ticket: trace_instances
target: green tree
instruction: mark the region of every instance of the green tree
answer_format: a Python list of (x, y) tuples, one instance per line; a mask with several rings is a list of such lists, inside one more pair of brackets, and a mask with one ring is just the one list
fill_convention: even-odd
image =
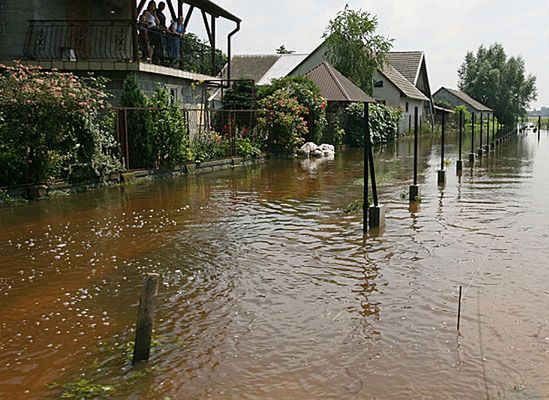
[(324, 34), (326, 50), (329, 62), (364, 91), (371, 94), (373, 90), (372, 83), (373, 73), (385, 63), (386, 59), (385, 53), (391, 49), (393, 40), (377, 34), (378, 23), (377, 16), (362, 10), (351, 10), (347, 4), (329, 24)]
[(281, 55), (288, 54), (293, 54), (296, 52), (292, 50), (288, 50), (285, 46), (286, 45), (281, 45), (277, 50), (276, 48), (276, 53)]
[(459, 81), (458, 85), (460, 89), (479, 101), (493, 108), (499, 121), (506, 124), (513, 123), (515, 119), (525, 115), (532, 101), (537, 100), (536, 77), (532, 75), (527, 75), (524, 59), (520, 56), (516, 57), (508, 57), (502, 45), (496, 43), (487, 48), (481, 45), (476, 53), (468, 52), (463, 63), (458, 70)]

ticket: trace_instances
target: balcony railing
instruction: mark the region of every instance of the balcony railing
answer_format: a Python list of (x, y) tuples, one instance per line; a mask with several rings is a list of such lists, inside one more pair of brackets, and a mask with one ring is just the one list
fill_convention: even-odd
[(30, 59), (40, 61), (110, 61), (117, 62), (144, 61), (192, 72), (215, 76), (220, 72), (227, 60), (219, 49), (212, 53), (211, 47), (192, 34), (179, 35), (174, 33), (144, 26), (130, 20), (104, 20), (38, 21), (30, 21), (23, 54)]
[(136, 25), (133, 21), (123, 20), (73, 20), (71, 21), (30, 21), (24, 52), (25, 56), (33, 60), (46, 61), (127, 61), (134, 60), (135, 50), (134, 46)]

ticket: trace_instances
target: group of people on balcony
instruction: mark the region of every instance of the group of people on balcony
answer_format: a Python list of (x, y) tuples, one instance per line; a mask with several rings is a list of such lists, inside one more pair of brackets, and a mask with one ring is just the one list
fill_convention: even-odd
[(146, 9), (140, 16), (138, 25), (139, 35), (139, 43), (142, 57), (148, 61), (157, 64), (172, 64), (181, 61), (181, 40), (184, 34), (184, 26), (183, 17), (174, 20), (168, 28), (164, 11), (166, 8), (166, 3), (162, 0), (157, 6), (156, 1), (152, 0), (148, 4)]

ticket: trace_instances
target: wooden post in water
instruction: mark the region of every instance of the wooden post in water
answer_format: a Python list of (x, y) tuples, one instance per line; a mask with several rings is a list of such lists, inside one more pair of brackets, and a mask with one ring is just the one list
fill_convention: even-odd
[(363, 206), (363, 232), (368, 232), (368, 220), (369, 206), (368, 202), (369, 188), (369, 166), (370, 144), (369, 112), (369, 105), (366, 101), (364, 104), (364, 172), (364, 177)]
[(460, 286), (459, 289), (459, 296), (458, 309), (457, 328), (458, 334), (460, 331), (460, 324), (461, 314), (462, 296), (462, 286)]
[(540, 141), (541, 135), (541, 116), (538, 116), (538, 141)]
[(132, 364), (142, 361), (146, 361), (149, 360), (154, 319), (156, 295), (157, 295), (160, 276), (159, 274), (149, 273), (146, 277), (140, 300), (136, 328), (136, 332)]

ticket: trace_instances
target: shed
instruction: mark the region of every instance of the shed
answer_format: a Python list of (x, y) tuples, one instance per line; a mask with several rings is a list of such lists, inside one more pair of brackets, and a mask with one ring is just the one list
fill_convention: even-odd
[(489, 107), (483, 104), (462, 91), (457, 90), (444, 87), (441, 87), (433, 96), (435, 100), (446, 101), (454, 107), (461, 106), (465, 106), (469, 112), (476, 114), (480, 114), (486, 116), (490, 116), (493, 114), (493, 110)]

